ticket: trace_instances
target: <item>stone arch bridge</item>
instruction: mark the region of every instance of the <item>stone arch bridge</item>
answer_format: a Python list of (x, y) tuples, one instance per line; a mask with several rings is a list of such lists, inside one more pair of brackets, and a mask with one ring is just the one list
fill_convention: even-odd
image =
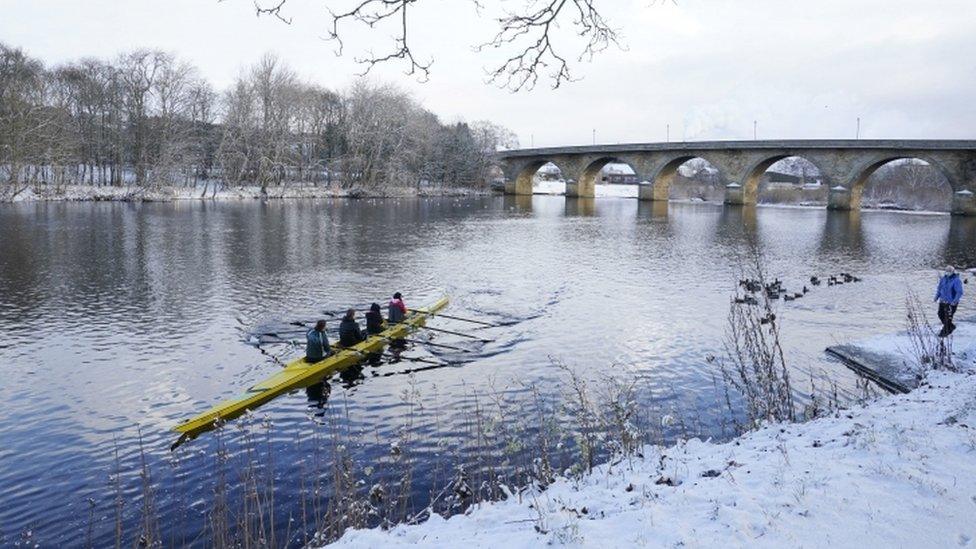
[(497, 153), (505, 178), (505, 194), (532, 194), (532, 177), (540, 167), (549, 162), (558, 166), (567, 182), (567, 197), (593, 197), (601, 169), (608, 163), (626, 163), (635, 171), (640, 181), (638, 197), (643, 200), (666, 201), (679, 167), (690, 159), (701, 158), (709, 162), (729, 183), (726, 187), (725, 204), (748, 205), (756, 203), (760, 179), (767, 168), (779, 160), (794, 156), (804, 158), (818, 168), (829, 189), (828, 209), (855, 210), (860, 208), (862, 194), (866, 181), (874, 171), (892, 160), (911, 158), (921, 159), (934, 167), (945, 177), (953, 191), (952, 213), (962, 215), (976, 215), (976, 140), (776, 140), (772, 141), (715, 141), (577, 146), (512, 150)]

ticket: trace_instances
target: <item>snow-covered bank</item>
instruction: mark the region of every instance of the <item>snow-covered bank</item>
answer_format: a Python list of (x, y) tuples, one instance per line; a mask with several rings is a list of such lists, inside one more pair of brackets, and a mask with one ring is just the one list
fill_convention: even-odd
[(397, 188), (380, 191), (365, 191), (357, 189), (344, 189), (337, 186), (269, 186), (263, 192), (260, 186), (228, 187), (215, 191), (211, 188), (206, 191), (202, 188), (170, 187), (149, 188), (132, 186), (98, 186), (72, 185), (58, 188), (50, 187), (28, 188), (11, 199), (0, 196), (0, 202), (65, 201), (149, 201), (267, 199), (335, 198), (365, 198), (439, 196), (470, 196), (492, 194), (489, 189), (454, 187)]
[(337, 545), (352, 547), (426, 546), (431, 547), (534, 547), (547, 543), (600, 547), (753, 547), (945, 547), (973, 545), (976, 534), (976, 372), (970, 359), (963, 373), (933, 372), (913, 393), (891, 397), (804, 424), (772, 425), (722, 445), (692, 440), (670, 448), (646, 447), (643, 457), (602, 466), (579, 481), (561, 480), (542, 492), (524, 494), (445, 520), (437, 516), (422, 524), (389, 530), (348, 531)]
[[(842, 344), (831, 347), (827, 350), (856, 363), (856, 368), (864, 368), (893, 383), (901, 390), (909, 390), (917, 386), (923, 379), (927, 368), (920, 366), (919, 353), (926, 354), (924, 349), (918, 349), (919, 340), (911, 336), (908, 331), (901, 331), (896, 333), (876, 335), (847, 344)], [(944, 341), (952, 353), (952, 362), (964, 366), (976, 360), (976, 318), (955, 318), (957, 327), (952, 337)], [(938, 350), (935, 335), (939, 327), (930, 325), (922, 331), (929, 334), (925, 345), (931, 347), (930, 351)]]

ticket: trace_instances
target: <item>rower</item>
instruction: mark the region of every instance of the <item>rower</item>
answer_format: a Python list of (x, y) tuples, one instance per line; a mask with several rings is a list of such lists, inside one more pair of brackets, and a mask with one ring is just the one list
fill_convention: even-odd
[(355, 309), (348, 309), (339, 326), (339, 342), (344, 347), (350, 347), (364, 341), (366, 337), (355, 318)]
[(369, 335), (373, 335), (381, 333), (383, 330), (383, 324), (384, 320), (381, 311), (381, 306), (377, 303), (372, 303), (369, 311), (365, 314), (366, 322), (366, 330)]
[(388, 305), (388, 320), (392, 325), (403, 321), (407, 314), (407, 309), (402, 298), (402, 295), (399, 291), (393, 294), (393, 298)]
[(309, 363), (319, 362), (327, 356), (331, 354), (331, 348), (325, 329), (326, 324), (325, 320), (317, 320), (315, 327), (307, 332), (307, 341), (305, 361)]

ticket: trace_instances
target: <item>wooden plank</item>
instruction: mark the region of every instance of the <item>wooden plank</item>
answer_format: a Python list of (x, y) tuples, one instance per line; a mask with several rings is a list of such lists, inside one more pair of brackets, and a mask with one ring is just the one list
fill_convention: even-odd
[(854, 346), (848, 345), (838, 345), (826, 348), (826, 352), (840, 358), (846, 366), (858, 374), (874, 382), (891, 393), (908, 393), (911, 389), (900, 381), (894, 378), (891, 372), (897, 368), (881, 355), (864, 351)]

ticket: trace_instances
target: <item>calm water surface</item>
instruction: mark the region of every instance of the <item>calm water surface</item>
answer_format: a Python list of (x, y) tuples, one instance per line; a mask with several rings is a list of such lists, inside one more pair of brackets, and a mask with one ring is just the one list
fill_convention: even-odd
[[(973, 220), (882, 212), (855, 214), (780, 208), (739, 209), (703, 204), (652, 205), (621, 198), (582, 200), (540, 196), (509, 198), (136, 204), (90, 203), (0, 205), (0, 546), (16, 542), (27, 529), (40, 544), (83, 544), (94, 500), (95, 543), (111, 543), (114, 515), (110, 482), (116, 444), (124, 471), (125, 521), (130, 528), (139, 518), (138, 433), (161, 484), (155, 498), (168, 540), (200, 532), (213, 483), (206, 459), (214, 440), (206, 435), (181, 449), (184, 466), (171, 473), (170, 428), (178, 421), (236, 393), (279, 367), (252, 342), (268, 332), (301, 339), (304, 330), (288, 324), (403, 292), (411, 306), (419, 306), (447, 293), (453, 300), (449, 313), (509, 323), (480, 333), (496, 339), (463, 356), (416, 349), (407, 354), (443, 360), (471, 359), (463, 366), (402, 375), (374, 376), (403, 370), (412, 365), (384, 365), (350, 388), (335, 383), (327, 406), (342, 409), (343, 421), (377, 441), (356, 450), (364, 461), (387, 451), (404, 415), (403, 390), (411, 383), (416, 402), (440, 419), (415, 426), (416, 484), (419, 493), (435, 482), (433, 465), (446, 453), (443, 439), (464, 436), (459, 411), (471, 408), (473, 395), (494, 389), (517, 396), (527, 383), (553, 388), (564, 377), (552, 358), (597, 379), (610, 371), (638, 379), (641, 398), (662, 409), (697, 414), (708, 433), (723, 413), (706, 355), (720, 354), (728, 303), (751, 242), (758, 243), (769, 263), (769, 274), (798, 289), (809, 275), (847, 271), (864, 277), (864, 283), (816, 290), (803, 299), (780, 306), (786, 351), (793, 363), (853, 387), (847, 369), (823, 356), (824, 346), (901, 328), (905, 291), (915, 286), (926, 299), (942, 264), (976, 265), (976, 227)], [(306, 395), (298, 391), (261, 408), (275, 424), (276, 464), (283, 472), (276, 482), (280, 506), (291, 506), (302, 483), (295, 469), (304, 454), (288, 441), (322, 428), (309, 413)], [(262, 346), (266, 352), (288, 358), (302, 351), (281, 344)], [(441, 319), (437, 325), (454, 330), (471, 327)], [(443, 334), (438, 342), (466, 344)]]

